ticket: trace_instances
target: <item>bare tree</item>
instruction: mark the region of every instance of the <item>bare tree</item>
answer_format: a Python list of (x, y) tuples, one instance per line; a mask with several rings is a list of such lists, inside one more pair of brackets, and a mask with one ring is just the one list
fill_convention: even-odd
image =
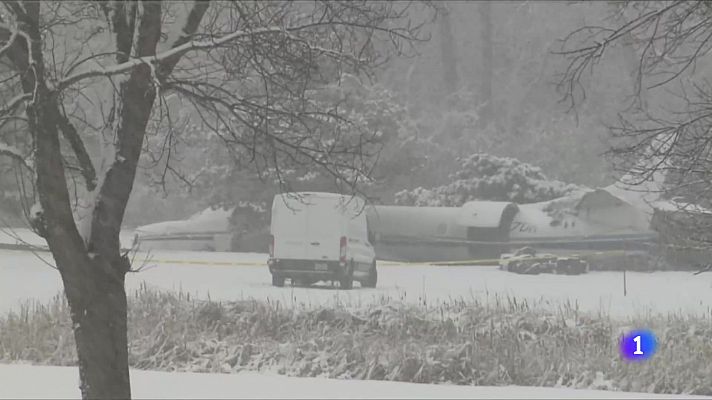
[(10, 68), (2, 71), (3, 89), (19, 88), (13, 96), (3, 96), (0, 123), (21, 118), (28, 151), (0, 143), (0, 154), (11, 157), (33, 171), (38, 201), (31, 209), (32, 227), (46, 239), (62, 278), (72, 316), (83, 398), (130, 398), (127, 342), (127, 301), (123, 280), (132, 267), (119, 242), (119, 233), (140, 160), (147, 151), (147, 141), (161, 129), (169, 129), (158, 156), (170, 170), (171, 140), (174, 134), (169, 95), (189, 100), (206, 130), (220, 137), (237, 157), (279, 177), (283, 168), (304, 163), (324, 170), (350, 189), (369, 174), (373, 157), (378, 151), (378, 137), (341, 113), (337, 103), (313, 100), (321, 82), (337, 80), (342, 70), (364, 72), (385, 61), (390, 53), (405, 51), (418, 38), (418, 27), (407, 19), (410, 3), (347, 1), (288, 2), (161, 2), (157, 1), (45, 2), (6, 0), (0, 13), (0, 59), (9, 61)]
[[(617, 19), (608, 20), (614, 26), (584, 26), (573, 32), (563, 40), (560, 54), (568, 58), (568, 67), (562, 75), (559, 87), (572, 107), (585, 97), (586, 72), (603, 60), (609, 48), (623, 42), (633, 45), (638, 53), (635, 96), (645, 99), (635, 102), (636, 107), (621, 114), (616, 124), (612, 124), (611, 130), (615, 143), (608, 153), (618, 169), (628, 171), (622, 182), (645, 191), (656, 190), (661, 197), (672, 200), (676, 217), (658, 219), (660, 230), (679, 247), (710, 247), (712, 241), (708, 234), (711, 224), (709, 218), (701, 218), (699, 204), (710, 208), (712, 188), (712, 89), (708, 81), (709, 56), (712, 49), (712, 4), (704, 1), (666, 1), (662, 2), (623, 2)], [(670, 210), (657, 209), (657, 215), (670, 214)]]

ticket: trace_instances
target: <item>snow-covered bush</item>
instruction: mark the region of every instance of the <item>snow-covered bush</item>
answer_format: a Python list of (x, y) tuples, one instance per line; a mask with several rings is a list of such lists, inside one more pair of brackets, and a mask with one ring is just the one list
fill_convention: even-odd
[[(704, 316), (647, 315), (624, 321), (613, 320), (603, 315), (586, 315), (567, 302), (555, 313), (548, 313), (529, 303), (508, 297), (485, 303), (456, 299), (436, 305), (406, 304), (394, 299), (384, 298), (373, 304), (325, 306), (246, 300), (237, 302), (207, 302), (194, 299), (186, 292), (161, 292), (143, 285), (129, 297), (128, 319), (129, 357), (131, 367), (145, 370), (238, 373), (244, 371), (272, 371), (292, 376), (401, 381), (436, 384), (549, 386), (645, 392), (712, 395), (712, 368), (709, 364), (709, 343), (712, 338), (712, 329)], [(76, 363), (76, 354), (67, 302), (63, 296), (58, 296), (49, 305), (27, 304), (16, 313), (0, 315), (0, 363), (26, 362), (53, 365), (72, 365)], [(648, 326), (658, 334), (659, 351), (651, 361), (642, 364), (621, 362), (616, 346), (620, 334), (630, 326)]]
[(523, 204), (544, 201), (564, 196), (578, 189), (578, 186), (547, 178), (539, 168), (509, 157), (499, 157), (482, 153), (478, 153), (459, 160), (460, 166), (458, 170), (450, 176), (451, 183), (430, 189), (419, 187), (413, 190), (405, 190), (397, 193), (395, 197), (396, 204), (403, 205), (432, 206), (460, 206), (468, 201), (475, 200), (508, 201)]

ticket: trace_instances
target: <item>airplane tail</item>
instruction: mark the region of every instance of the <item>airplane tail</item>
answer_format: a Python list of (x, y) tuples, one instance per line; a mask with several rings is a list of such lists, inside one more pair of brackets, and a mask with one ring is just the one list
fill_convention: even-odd
[(651, 212), (655, 204), (660, 202), (665, 191), (665, 182), (669, 168), (668, 154), (672, 146), (674, 138), (672, 134), (653, 139), (645, 153), (618, 181), (604, 188), (609, 193), (626, 201), (633, 205), (647, 209)]

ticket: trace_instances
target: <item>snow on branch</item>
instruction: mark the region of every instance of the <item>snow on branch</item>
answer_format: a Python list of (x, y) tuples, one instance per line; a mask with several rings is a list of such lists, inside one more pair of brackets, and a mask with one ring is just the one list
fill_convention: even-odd
[(59, 81), (53, 89), (59, 91), (73, 84), (85, 79), (102, 76), (108, 77), (129, 72), (134, 68), (143, 64), (154, 64), (196, 50), (214, 49), (230, 42), (245, 37), (262, 34), (283, 32), (284, 28), (280, 27), (270, 27), (249, 31), (245, 31), (239, 30), (217, 39), (197, 41), (190, 41), (184, 44), (158, 54), (154, 56), (139, 57), (111, 67), (103, 68), (96, 68), (74, 74), (67, 77)]
[[(204, 40), (192, 40), (155, 55), (135, 58), (117, 65), (103, 68), (99, 67), (76, 73), (59, 80), (50, 90), (60, 91), (82, 80), (97, 77), (107, 77), (127, 73), (138, 66), (144, 64), (153, 65), (164, 63), (171, 64), (174, 59), (186, 53), (197, 50), (207, 50), (214, 49), (243, 38), (271, 34), (286, 34), (324, 26), (343, 25), (347, 26), (358, 25), (345, 22), (324, 21), (305, 24), (291, 27), (273, 26), (248, 30), (238, 30), (218, 38), (212, 38)], [(374, 29), (386, 31), (396, 36), (402, 35), (387, 28), (380, 28), (374, 27)], [(170, 72), (170, 65), (163, 64), (162, 67)]]
[[(10, 29), (9, 31), (11, 32), (9, 37), (6, 42), (1, 48), (0, 46), (0, 58), (2, 58), (4, 54), (5, 53), (12, 47), (19, 34), (18, 30), (16, 29)], [(4, 27), (0, 27), (0, 29), (4, 29), (2, 30), (9, 29)]]
[(0, 116), (3, 116), (12, 113), (23, 101), (28, 100), (32, 98), (32, 93), (24, 93), (19, 95), (18, 95), (13, 98), (7, 102), (5, 107), (0, 108)]
[(10, 146), (0, 142), (0, 156), (4, 156), (8, 157), (17, 161), (30, 171), (33, 171), (32, 167), (28, 164), (25, 158), (20, 151), (20, 150), (13, 146)]

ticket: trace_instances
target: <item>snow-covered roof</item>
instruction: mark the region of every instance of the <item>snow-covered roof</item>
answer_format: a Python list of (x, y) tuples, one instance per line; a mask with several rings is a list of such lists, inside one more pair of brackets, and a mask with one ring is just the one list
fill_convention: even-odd
[(461, 208), (458, 220), (459, 225), (476, 227), (493, 228), (499, 227), (502, 219), (503, 214), (507, 208), (512, 208), (517, 209), (516, 203), (489, 201), (468, 201)]
[[(330, 192), (286, 192), (279, 194), (275, 195), (275, 198), (285, 197), (290, 198), (308, 197), (331, 198), (342, 198), (349, 199), (354, 196), (347, 194), (342, 194)], [(358, 196), (355, 197), (359, 198)]]
[(575, 207), (577, 209), (587, 208), (612, 207), (620, 206), (625, 204), (630, 205), (628, 202), (612, 194), (605, 189), (598, 188), (583, 195)]
[(294, 204), (289, 207), (295, 207), (300, 203), (306, 204), (311, 202), (312, 200), (321, 199), (329, 201), (337, 200), (341, 202), (344, 206), (349, 205), (361, 209), (365, 204), (365, 200), (361, 197), (357, 195), (335, 193), (331, 192), (308, 192), (287, 192), (275, 195), (273, 202), (273, 206), (277, 204)]
[(225, 232), (229, 230), (229, 219), (234, 209), (215, 209), (209, 208), (195, 214), (186, 220), (168, 221), (141, 226), (135, 229), (139, 235), (168, 235), (182, 233), (197, 233), (220, 232)]

